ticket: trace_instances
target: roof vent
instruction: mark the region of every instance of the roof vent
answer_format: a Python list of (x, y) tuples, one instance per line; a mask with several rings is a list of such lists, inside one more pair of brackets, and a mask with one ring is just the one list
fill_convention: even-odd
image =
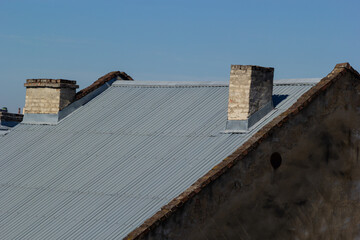
[(225, 132), (247, 132), (252, 126), (273, 109), (272, 95), (273, 85), (273, 80), (274, 68), (270, 68), (250, 65), (231, 65), (228, 108), (228, 114)]

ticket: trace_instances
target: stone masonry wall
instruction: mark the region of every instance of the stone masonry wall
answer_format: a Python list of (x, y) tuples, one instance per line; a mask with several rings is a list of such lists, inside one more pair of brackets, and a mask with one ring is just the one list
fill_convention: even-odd
[(27, 88), (26, 93), (26, 99), (25, 104), (24, 113), (29, 113), (46, 114), (44, 113), (53, 114), (57, 114), (59, 110), (60, 102), (60, 89), (54, 88)]
[(228, 112), (228, 120), (246, 120), (249, 116), (255, 112), (260, 109), (272, 100), (273, 68), (266, 68), (254, 66), (244, 65), (232, 65), (230, 75), (229, 95)]
[(272, 101), (273, 79), (274, 69), (272, 68), (263, 68), (253, 67), (253, 69), (251, 75), (252, 80), (251, 83), (249, 101), (249, 116), (259, 110), (267, 104)]
[[(360, 83), (353, 73), (347, 71), (343, 76), (324, 91), (319, 93), (312, 102), (277, 128), (255, 148), (217, 179), (210, 183), (169, 217), (161, 222), (149, 232), (140, 238), (145, 239), (259, 239), (360, 239)], [(282, 159), (280, 166), (276, 170), (270, 160), (274, 153), (279, 153)]]
[(249, 100), (251, 80), (251, 72), (252, 72), (250, 68), (241, 68), (241, 66), (236, 65), (232, 65), (230, 73), (229, 93), (228, 114), (228, 120), (243, 120), (247, 119), (249, 112)]
[(62, 88), (60, 91), (60, 100), (59, 109), (61, 110), (65, 107), (67, 106), (74, 101), (76, 92), (76, 89), (66, 88)]

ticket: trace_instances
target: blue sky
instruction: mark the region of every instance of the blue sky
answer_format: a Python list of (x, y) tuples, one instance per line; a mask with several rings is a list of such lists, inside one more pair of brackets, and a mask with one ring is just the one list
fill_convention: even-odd
[(80, 89), (89, 85), (99, 77), (111, 71), (117, 70), (124, 71), (138, 80), (181, 81), (228, 81), (230, 64), (252, 64), (275, 68), (275, 79), (323, 77), (332, 70), (335, 64), (341, 62), (349, 62), (355, 69), (360, 70), (360, 0), (339, 1), (327, 0), (298, 1), (258, 0), (249, 1), (149, 0), (98, 1), (38, 0), (0, 0), (0, 107), (7, 106), (12, 112), (25, 105), (25, 88), (23, 84), (27, 78), (61, 78), (79, 81)]

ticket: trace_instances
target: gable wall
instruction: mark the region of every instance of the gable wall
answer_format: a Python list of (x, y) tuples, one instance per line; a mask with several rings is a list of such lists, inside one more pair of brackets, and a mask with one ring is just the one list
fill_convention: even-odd
[[(314, 99), (306, 108), (275, 130), (252, 151), (224, 174), (203, 189), (168, 218), (141, 238), (146, 239), (334, 239), (352, 239), (360, 237), (359, 227), (360, 221), (360, 159), (359, 155), (360, 139), (360, 88), (359, 81), (354, 73), (344, 71), (342, 77)], [(274, 171), (269, 161), (273, 152), (279, 152), (282, 157), (282, 165)]]

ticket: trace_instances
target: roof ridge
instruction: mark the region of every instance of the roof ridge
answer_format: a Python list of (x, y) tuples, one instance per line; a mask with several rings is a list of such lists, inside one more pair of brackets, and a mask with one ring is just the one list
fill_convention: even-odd
[(312, 85), (314, 86), (318, 83), (313, 82), (315, 83), (312, 83), (308, 82), (310, 83), (302, 82), (297, 83), (293, 82), (295, 83), (273, 83), (273, 86), (285, 86), (283, 85), (288, 86), (299, 86), (299, 85), (303, 86)]
[[(112, 86), (117, 87), (126, 87), (143, 88), (141, 87), (150, 88), (182, 88), (203, 87), (228, 87), (230, 83), (222, 81), (130, 81), (132, 82), (126, 81), (117, 81), (112, 84)], [(278, 82), (274, 81), (273, 86), (282, 86), (284, 85), (289, 86), (299, 86), (297, 85), (306, 86), (312, 86), (316, 85), (319, 81), (315, 82), (295, 81), (291, 82), (289, 79), (289, 82), (282, 82), (284, 81)]]
[(156, 88), (160, 87), (165, 88), (170, 88), (195, 87), (228, 87), (229, 83), (228, 82), (218, 81), (135, 81), (131, 82), (127, 81), (117, 81), (111, 86), (120, 87), (141, 87)]
[(83, 89), (76, 93), (75, 97), (75, 101), (80, 99), (92, 92), (103, 85), (104, 84), (111, 80), (115, 78), (119, 78), (122, 80), (133, 81), (133, 78), (124, 72), (117, 71), (114, 71), (110, 72), (101, 77), (89, 86)]
[(143, 236), (160, 223), (168, 218), (178, 209), (191, 199), (205, 187), (218, 178), (226, 172), (258, 146), (260, 142), (261, 142), (269, 136), (271, 131), (287, 122), (292, 117), (296, 115), (304, 108), (310, 104), (319, 94), (327, 89), (342, 76), (344, 72), (348, 71), (356, 75), (360, 80), (360, 74), (351, 67), (349, 63), (341, 63), (336, 65), (332, 71), (318, 83), (300, 97), (293, 105), (262, 128), (230, 155), (224, 159), (218, 164), (216, 165), (187, 189), (167, 204), (161, 208), (161, 210), (156, 213), (145, 221), (142, 225), (130, 232), (124, 239), (137, 239), (142, 236)]

